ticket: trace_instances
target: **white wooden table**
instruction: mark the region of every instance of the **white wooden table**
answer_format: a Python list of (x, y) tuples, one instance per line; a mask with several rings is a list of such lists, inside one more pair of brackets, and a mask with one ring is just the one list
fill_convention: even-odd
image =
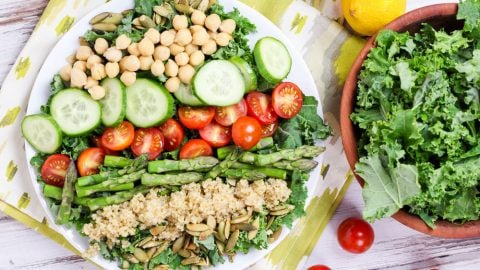
[[(448, 240), (430, 237), (416, 232), (402, 225), (391, 219), (386, 219), (373, 224), (376, 236), (374, 246), (366, 253), (359, 255), (348, 254), (341, 249), (337, 243), (336, 236), (336, 229), (340, 222), (349, 216), (360, 216), (361, 210), (363, 206), (360, 189), (357, 183), (353, 183), (346, 196), (332, 220), (325, 230), (312, 255), (307, 262), (307, 266), (315, 264), (324, 264), (329, 266), (333, 269), (441, 269), (480, 269), (480, 239), (472, 240)], [(0, 269), (95, 269), (92, 265), (46, 238), (0, 212)], [(27, 40), (48, 0), (0, 0), (0, 82), (2, 82), (15, 60), (19, 52)]]

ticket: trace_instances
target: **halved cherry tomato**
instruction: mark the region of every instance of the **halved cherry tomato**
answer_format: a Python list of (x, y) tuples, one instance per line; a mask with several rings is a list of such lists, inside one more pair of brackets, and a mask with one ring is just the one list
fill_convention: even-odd
[(96, 147), (91, 147), (93, 148), (88, 148), (82, 152), (79, 156), (77, 160), (77, 166), (80, 176), (84, 176), (96, 174), (99, 172), (99, 167), (103, 164), (104, 158), (106, 153), (104, 149)]
[(223, 107), (216, 107), (215, 119), (218, 124), (225, 126), (230, 126), (235, 122), (241, 117), (247, 115), (247, 107), (246, 103), (244, 99), (243, 98), (240, 102), (234, 105)]
[(273, 136), (275, 133), (278, 127), (278, 121), (276, 121), (270, 124), (262, 125), (262, 138), (267, 137)]
[(259, 122), (255, 118), (247, 116), (243, 116), (234, 123), (232, 127), (232, 134), (233, 140), (236, 145), (241, 147), (242, 149), (247, 150), (251, 148), (257, 144), (261, 138), (262, 132), (262, 128)]
[(188, 159), (195, 158), (201, 156), (211, 156), (213, 155), (213, 151), (211, 147), (205, 140), (201, 139), (192, 139), (183, 145), (180, 151), (179, 156), (180, 159)]
[(42, 180), (47, 184), (56, 186), (63, 187), (68, 167), (71, 160), (68, 155), (60, 154), (53, 154), (46, 159), (41, 168)]
[(266, 94), (259, 92), (252, 92), (247, 95), (246, 100), (248, 112), (248, 115), (253, 117), (257, 119), (261, 124), (268, 124), (272, 123), (276, 121), (278, 117), (275, 112), (272, 105), (270, 96)]
[(225, 146), (229, 144), (232, 138), (231, 132), (231, 128), (223, 126), (213, 121), (211, 123), (204, 128), (199, 130), (199, 134), (201, 138), (208, 142), (211, 146), (217, 148)]
[(288, 119), (292, 118), (297, 115), (300, 111), (303, 105), (303, 94), (299, 87), (295, 84), (290, 82), (283, 82), (276, 86), (272, 94), (272, 101), (273, 107), (276, 113), (279, 117)]
[(159, 127), (165, 139), (165, 145), (164, 147), (166, 151), (173, 151), (177, 149), (182, 143), (185, 137), (183, 128), (182, 127), (179, 122), (172, 118), (170, 118), (163, 124)]
[(101, 142), (101, 136), (93, 136), (91, 140), (94, 146), (96, 147), (103, 148), (101, 149), (105, 150), (106, 155), (119, 155), (119, 152), (117, 151), (113, 151), (103, 146)]
[(108, 149), (115, 151), (120, 151), (125, 149), (129, 147), (133, 141), (134, 135), (134, 126), (130, 122), (124, 121), (119, 126), (105, 129), (104, 133), (102, 134), (101, 141), (102, 146)]
[(214, 117), (215, 113), (215, 107), (194, 107), (186, 106), (184, 107), (180, 107), (178, 113), (180, 121), (184, 126), (190, 129), (200, 129), (205, 127), (211, 122)]
[(337, 238), (339, 243), (342, 248), (349, 252), (354, 253), (362, 253), (368, 250), (372, 245), (374, 241), (374, 232), (370, 224), (363, 220), (363, 219), (352, 217), (343, 221), (339, 226), (337, 232)]
[(308, 270), (330, 270), (332, 269), (327, 266), (323, 265), (315, 265), (310, 267), (309, 266)]
[(157, 128), (141, 128), (135, 131), (134, 139), (131, 145), (131, 149), (133, 153), (137, 156), (144, 154), (148, 154), (148, 159), (152, 160), (159, 156), (162, 152), (164, 148), (164, 137), (161, 131)]

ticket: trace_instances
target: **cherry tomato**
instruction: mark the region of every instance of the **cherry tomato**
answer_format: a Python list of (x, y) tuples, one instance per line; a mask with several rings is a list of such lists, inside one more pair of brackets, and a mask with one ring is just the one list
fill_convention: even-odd
[(234, 123), (232, 127), (232, 134), (233, 140), (236, 145), (241, 147), (242, 149), (247, 150), (251, 148), (257, 144), (261, 138), (262, 132), (262, 128), (259, 122), (255, 118), (247, 116), (243, 116)]
[(267, 137), (273, 136), (275, 133), (278, 127), (278, 123), (277, 121), (270, 124), (262, 125), (262, 138)]
[(213, 121), (208, 125), (204, 128), (199, 130), (199, 134), (202, 139), (206, 141), (213, 147), (217, 148), (225, 146), (229, 144), (232, 138), (231, 131), (230, 127), (226, 127), (219, 124)]
[(225, 126), (230, 126), (235, 122), (241, 117), (247, 115), (247, 107), (246, 103), (244, 99), (242, 99), (239, 103), (234, 105), (223, 107), (216, 107), (215, 119), (218, 124)]
[(353, 253), (362, 253), (368, 250), (372, 245), (374, 241), (374, 232), (370, 224), (363, 220), (358, 218), (351, 217), (343, 221), (338, 228), (337, 233), (337, 238), (341, 247), (347, 251)]
[(268, 124), (272, 123), (276, 121), (278, 117), (275, 112), (272, 105), (270, 96), (266, 94), (259, 92), (252, 92), (247, 95), (246, 99), (247, 105), (248, 115), (253, 117), (257, 119), (261, 124)]
[(185, 107), (180, 107), (178, 113), (180, 121), (184, 126), (190, 129), (200, 129), (205, 127), (211, 122), (214, 117), (215, 113), (215, 107), (191, 107), (187, 106)]
[(148, 154), (148, 159), (152, 160), (159, 156), (162, 152), (164, 148), (164, 137), (161, 131), (157, 128), (141, 128), (135, 131), (134, 139), (130, 147), (133, 153), (137, 156), (144, 154)]
[(299, 87), (295, 84), (290, 82), (283, 82), (276, 86), (272, 94), (272, 102), (274, 110), (279, 117), (288, 119), (292, 118), (298, 114), (301, 109), (303, 105), (303, 94)]
[(106, 155), (119, 155), (119, 152), (117, 151), (113, 151), (103, 146), (101, 142), (101, 136), (93, 136), (91, 140), (92, 140), (93, 145), (96, 147), (102, 148), (105, 151)]
[(77, 160), (77, 168), (80, 176), (85, 176), (99, 173), (99, 168), (103, 163), (106, 152), (101, 148), (95, 147), (91, 147), (83, 151), (79, 156)]
[(134, 126), (130, 122), (124, 121), (118, 126), (105, 129), (104, 133), (102, 134), (101, 141), (102, 146), (110, 150), (116, 151), (120, 151), (125, 149), (129, 147), (133, 141), (134, 135)]
[(183, 145), (180, 151), (179, 156), (180, 159), (188, 159), (195, 158), (201, 156), (211, 156), (213, 155), (213, 151), (211, 147), (205, 140), (201, 139), (192, 139)]
[(309, 266), (308, 270), (330, 270), (332, 269), (327, 266), (323, 265), (315, 265), (310, 267)]
[(160, 129), (165, 139), (165, 145), (164, 147), (166, 151), (173, 151), (177, 149), (182, 143), (185, 137), (183, 128), (182, 127), (179, 122), (172, 118), (169, 118), (165, 123), (160, 126)]
[(68, 167), (71, 160), (68, 155), (60, 154), (53, 154), (46, 159), (41, 168), (41, 173), (43, 181), (47, 184), (56, 186), (63, 187)]

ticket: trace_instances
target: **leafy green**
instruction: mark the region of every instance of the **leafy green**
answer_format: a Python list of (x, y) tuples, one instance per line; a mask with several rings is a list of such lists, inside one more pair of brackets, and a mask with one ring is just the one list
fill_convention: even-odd
[(154, 268), (155, 266), (160, 265), (167, 265), (172, 269), (187, 270), (191, 268), (189, 266), (185, 266), (181, 264), (182, 257), (176, 253), (175, 253), (170, 249), (172, 248), (167, 248), (167, 249), (155, 257), (154, 257), (150, 260), (148, 264), (148, 268), (149, 270)]
[(62, 90), (66, 89), (66, 87), (61, 78), (59, 74), (55, 74), (50, 84), (50, 96), (46, 104), (41, 106), (41, 111), (44, 113), (49, 114), (50, 112), (50, 104), (52, 99), (55, 94)]
[(152, 17), (153, 13), (153, 7), (159, 5), (163, 4), (164, 0), (135, 0), (135, 11), (140, 14), (145, 15), (149, 17)]
[(64, 136), (62, 140), (61, 153), (69, 155), (72, 159), (76, 160), (81, 152), (88, 148), (90, 143), (88, 138), (87, 136), (79, 137), (74, 137)]
[(194, 239), (194, 243), (197, 245), (201, 245), (207, 249), (210, 250), (214, 250), (216, 246), (215, 243), (213, 235), (211, 235), (204, 240), (199, 240), (198, 237), (195, 237)]
[(238, 240), (234, 248), (234, 252), (241, 252), (247, 254), (251, 247), (259, 250), (268, 248), (268, 239), (266, 225), (266, 216), (258, 215), (259, 220), (259, 224), (258, 231), (257, 235), (251, 240), (248, 239), (248, 232), (241, 232)]

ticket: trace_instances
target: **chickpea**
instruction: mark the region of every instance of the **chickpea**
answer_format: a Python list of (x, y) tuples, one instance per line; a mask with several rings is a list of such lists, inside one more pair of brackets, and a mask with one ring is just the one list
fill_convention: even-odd
[(135, 83), (136, 79), (136, 73), (134, 72), (129, 71), (124, 71), (120, 77), (120, 80), (127, 86), (129, 86)]
[(186, 65), (179, 68), (178, 76), (181, 82), (189, 85), (195, 73), (195, 69), (190, 65)]
[(90, 55), (94, 54), (93, 53), (92, 49), (88, 46), (81, 46), (77, 49), (76, 54), (76, 58), (77, 60), (86, 61)]
[(160, 39), (160, 43), (165, 46), (167, 46), (167, 47), (173, 44), (175, 39), (176, 32), (174, 33), (173, 33), (170, 31), (165, 31), (161, 33)]
[(140, 65), (141, 65), (140, 61), (138, 57), (133, 55), (130, 55), (123, 58), (122, 59), (119, 64), (120, 64), (120, 69), (123, 71), (136, 71), (140, 69)]
[(142, 56), (139, 58), (140, 64), (140, 70), (144, 70), (145, 71), (150, 70), (151, 66), (152, 65), (154, 61), (152, 56)]
[(60, 69), (59, 74), (63, 81), (67, 82), (70, 81), (71, 77), (72, 66), (70, 65), (66, 65)]
[(108, 42), (103, 38), (97, 38), (95, 41), (94, 48), (97, 54), (103, 55), (108, 48), (109, 46)]
[(94, 86), (99, 85), (99, 83), (96, 79), (95, 81), (90, 75), (87, 79), (87, 81), (84, 87), (85, 89), (89, 89), (93, 87)]
[(191, 43), (192, 41), (192, 36), (189, 30), (187, 29), (182, 29), (178, 31), (175, 38), (175, 42), (180, 45), (183, 46), (185, 46)]
[(178, 66), (173, 60), (169, 59), (167, 63), (165, 65), (165, 75), (169, 76), (170, 77), (176, 77), (178, 74), (179, 69)]
[(208, 31), (208, 34), (210, 38), (211, 39), (215, 40), (218, 34), (217, 32)]
[(171, 77), (173, 78), (169, 78), (165, 83), (165, 87), (169, 90), (168, 91), (172, 93), (178, 90), (180, 86), (180, 82), (179, 78), (175, 77)]
[(102, 58), (99, 56), (95, 54), (93, 54), (87, 59), (86, 66), (90, 70), (93, 65), (98, 63), (102, 63)]
[(114, 62), (108, 62), (105, 66), (106, 75), (110, 78), (114, 78), (115, 77), (119, 74), (120, 68), (118, 63)]
[(180, 53), (185, 51), (185, 48), (184, 47), (179, 45), (175, 43), (170, 46), (170, 51), (171, 55), (175, 56)]
[(123, 50), (128, 48), (131, 43), (131, 39), (125, 34), (121, 34), (123, 35), (118, 36), (115, 43), (116, 44), (115, 47), (120, 50)]
[(122, 58), (122, 54), (121, 50), (117, 49), (113, 47), (108, 48), (106, 51), (103, 55), (108, 61), (113, 62), (119, 62)]
[(189, 61), (190, 65), (194, 66), (198, 66), (204, 63), (205, 57), (202, 51), (196, 51), (190, 55), (190, 59)]
[(215, 40), (218, 45), (224, 47), (222, 46), (227, 46), (232, 38), (231, 35), (223, 32), (217, 35)]
[(209, 40), (209, 36), (206, 30), (205, 29), (197, 31), (193, 35), (192, 44), (196, 45), (201, 46), (205, 45), (208, 41)]
[(145, 38), (149, 38), (148, 39), (153, 42), (152, 43), (156, 44), (160, 42), (160, 33), (157, 29), (153, 28), (149, 28), (145, 34)]
[(185, 46), (185, 52), (189, 55), (190, 55), (194, 52), (199, 50), (199, 47), (197, 45), (191, 44), (187, 44), (189, 45)]
[(220, 26), (221, 24), (221, 20), (218, 14), (212, 14), (208, 16), (207, 16), (205, 20), (205, 24), (206, 28), (214, 32), (216, 32)]
[(94, 80), (98, 80), (99, 81), (106, 77), (106, 74), (105, 67), (103, 64), (99, 63), (93, 65), (90, 71), (91, 71), (91, 76)]
[(87, 68), (86, 66), (86, 62), (84, 61), (77, 61), (73, 64), (73, 68), (77, 68), (83, 71), (84, 72), (86, 72)]
[(141, 55), (144, 56), (149, 56), (153, 55), (155, 47), (152, 41), (146, 38), (142, 39), (138, 44), (138, 49)]
[(203, 26), (205, 22), (206, 17), (205, 13), (198, 10), (194, 10), (192, 14), (191, 15), (191, 20), (194, 25), (198, 25)]
[(217, 51), (217, 45), (215, 41), (213, 40), (209, 40), (206, 44), (202, 46), (202, 52), (206, 55), (211, 55)]
[(71, 72), (70, 86), (72, 87), (81, 88), (87, 83), (87, 76), (85, 72), (80, 69), (74, 67)]
[(128, 53), (132, 55), (139, 56), (140, 56), (140, 53), (138, 49), (138, 43), (132, 43), (127, 49)]
[(75, 53), (70, 55), (66, 58), (66, 60), (69, 64), (73, 65), (73, 64), (76, 60), (76, 58)]
[(192, 35), (197, 32), (202, 30), (206, 30), (205, 29), (203, 26), (197, 25), (192, 25), (190, 28), (190, 33), (191, 31)]
[(175, 15), (173, 19), (172, 24), (175, 30), (179, 30), (188, 28), (188, 20), (186, 16), (184, 15)]
[(99, 100), (105, 97), (106, 91), (102, 86), (97, 85), (88, 89), (88, 91), (93, 100)]
[(165, 70), (165, 66), (163, 62), (159, 60), (155, 60), (151, 66), (151, 71), (154, 76), (160, 76), (160, 75), (164, 74)]
[(185, 52), (184, 52), (177, 54), (175, 57), (175, 61), (178, 66), (183, 66), (188, 64), (189, 62), (189, 55)]
[(158, 60), (165, 61), (170, 58), (170, 48), (160, 45), (162, 46), (158, 46), (155, 48), (153, 56), (155, 60)]
[(231, 34), (235, 31), (236, 27), (236, 22), (232, 19), (227, 19), (223, 21), (222, 22), (219, 28), (220, 31), (226, 33)]

